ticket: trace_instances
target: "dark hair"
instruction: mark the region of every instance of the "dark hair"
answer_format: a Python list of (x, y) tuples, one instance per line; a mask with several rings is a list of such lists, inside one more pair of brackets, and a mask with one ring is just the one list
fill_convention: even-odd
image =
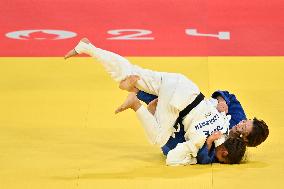
[(239, 137), (229, 137), (223, 144), (227, 151), (228, 151), (228, 155), (225, 157), (226, 163), (231, 164), (236, 164), (240, 163), (245, 153), (246, 149), (246, 145), (243, 139)]
[(247, 146), (251, 147), (255, 147), (259, 145), (260, 144), (265, 141), (269, 134), (269, 130), (267, 125), (263, 120), (259, 120), (256, 118), (254, 118), (253, 121), (253, 126), (252, 130), (246, 138), (247, 138)]

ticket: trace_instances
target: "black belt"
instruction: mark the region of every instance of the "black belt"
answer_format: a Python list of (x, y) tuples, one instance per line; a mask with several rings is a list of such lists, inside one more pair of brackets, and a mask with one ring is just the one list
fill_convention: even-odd
[(179, 113), (179, 117), (177, 119), (173, 127), (177, 130), (178, 128), (178, 124), (183, 127), (184, 127), (182, 123), (183, 120), (186, 115), (194, 108), (203, 100), (204, 100), (204, 95), (201, 93), (200, 93), (191, 104), (190, 104), (183, 110)]

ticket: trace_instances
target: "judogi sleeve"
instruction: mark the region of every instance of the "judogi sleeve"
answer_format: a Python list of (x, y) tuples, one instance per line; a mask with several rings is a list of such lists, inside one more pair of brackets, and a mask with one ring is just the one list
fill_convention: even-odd
[(190, 138), (188, 141), (181, 143), (180, 143), (172, 150), (168, 153), (166, 161), (166, 164), (172, 166), (184, 165), (191, 164), (196, 164), (197, 162), (196, 158), (197, 156), (198, 151), (206, 141), (206, 137), (203, 135), (196, 133), (193, 136), (192, 134)]

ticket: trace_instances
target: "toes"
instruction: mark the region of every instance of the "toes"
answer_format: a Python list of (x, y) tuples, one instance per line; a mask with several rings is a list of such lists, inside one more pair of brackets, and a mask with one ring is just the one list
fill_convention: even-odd
[(121, 112), (121, 109), (117, 109), (115, 112), (115, 114), (117, 114)]
[(135, 76), (136, 81), (139, 80), (140, 80), (140, 76), (136, 75)]
[(82, 38), (81, 41), (88, 44), (91, 42), (86, 38)]
[(125, 107), (121, 106), (115, 110), (115, 114), (119, 113), (125, 110)]
[(131, 76), (129, 76), (132, 84), (136, 83), (140, 78), (139, 76), (135, 75)]
[(74, 49), (70, 51), (65, 55), (64, 59), (65, 59), (69, 58), (78, 54)]

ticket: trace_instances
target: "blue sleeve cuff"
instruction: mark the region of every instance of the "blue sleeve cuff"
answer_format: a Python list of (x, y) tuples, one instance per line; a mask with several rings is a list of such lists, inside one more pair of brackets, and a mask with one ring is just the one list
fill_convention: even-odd
[(147, 104), (148, 104), (155, 99), (159, 97), (156, 96), (151, 94), (149, 94), (143, 91), (139, 91), (137, 94), (137, 98), (142, 101), (146, 103)]

